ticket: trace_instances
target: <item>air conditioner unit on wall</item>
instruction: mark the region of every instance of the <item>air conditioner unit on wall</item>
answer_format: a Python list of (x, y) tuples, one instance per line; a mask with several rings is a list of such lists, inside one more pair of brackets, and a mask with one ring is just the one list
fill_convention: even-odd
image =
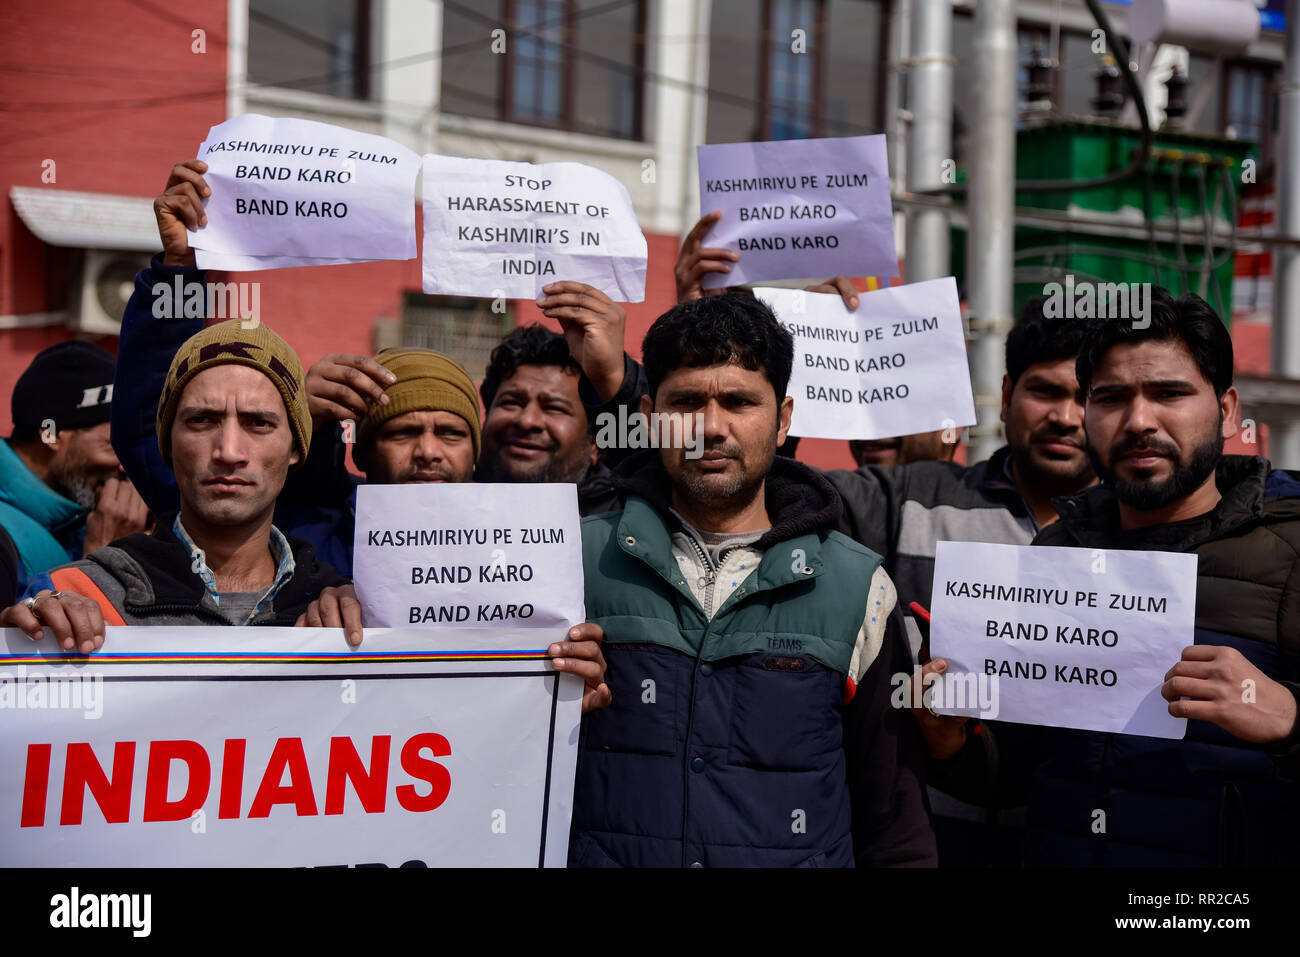
[(119, 335), (124, 308), (133, 291), (136, 273), (148, 266), (150, 257), (148, 253), (101, 249), (86, 249), (79, 283), (75, 289), (69, 317), (69, 328), (81, 333)]

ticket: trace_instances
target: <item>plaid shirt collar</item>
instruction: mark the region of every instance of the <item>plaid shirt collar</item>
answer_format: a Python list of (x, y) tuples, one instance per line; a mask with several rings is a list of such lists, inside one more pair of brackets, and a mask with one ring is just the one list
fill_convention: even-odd
[[(262, 595), (246, 621), (239, 624), (249, 624), (267, 607), (271, 604), (282, 587), (293, 577), (296, 567), (293, 553), (284, 535), (272, 524), (270, 531), (270, 546), (277, 563), (277, 570), (275, 579)], [(174, 521), (172, 529), (177, 538), (188, 550), (192, 557), (191, 569), (199, 576), (215, 606), (220, 607), (220, 594), (216, 587), (215, 576), (207, 564), (203, 550), (198, 547), (184, 527), (178, 514)]]

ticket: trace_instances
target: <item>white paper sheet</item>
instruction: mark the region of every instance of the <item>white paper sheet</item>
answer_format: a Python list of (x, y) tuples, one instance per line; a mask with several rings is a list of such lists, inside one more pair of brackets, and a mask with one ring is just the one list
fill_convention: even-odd
[(822, 438), (871, 440), (970, 425), (976, 422), (959, 302), (953, 277), (860, 293), (858, 309), (849, 311), (839, 295), (757, 286), (753, 294), (768, 303), (795, 340), (795, 360), (788, 392), (794, 399), (791, 435)]
[(829, 277), (835, 275), (892, 277), (900, 274), (895, 246), (884, 135), (698, 146), (701, 212), (722, 211), (723, 215), (705, 237), (703, 246), (736, 250), (741, 258), (728, 273), (705, 273), (701, 283), (705, 289), (776, 280)]
[(353, 558), (354, 578), (366, 625), (483, 628), (546, 628), (559, 641), (568, 625), (585, 619), (580, 525), (575, 484), (454, 483), (448, 484), (365, 485), (358, 488)]
[[(1197, 555), (1191, 554), (939, 541), (937, 548), (931, 612), (931, 656), (946, 658), (949, 665), (936, 712), (989, 717), (1013, 722), (1171, 738), (1184, 736), (1187, 720), (1172, 717), (1160, 692), (1166, 671), (1179, 661), (1184, 648), (1194, 643)], [(995, 700), (994, 715), (979, 707), (954, 706), (952, 693), (964, 674)]]
[(537, 298), (545, 284), (565, 280), (589, 284), (619, 302), (644, 302), (647, 246), (625, 188), (616, 178), (591, 167), (574, 163), (533, 164), (429, 155), (424, 157), (423, 194), (423, 288), (425, 293), (497, 298)]
[(345, 262), (415, 258), (414, 186), (419, 170), (419, 155), (390, 139), (313, 121), (244, 114), (212, 128), (197, 154), (209, 167), (204, 177), (212, 192), (205, 202), (208, 224), (189, 234), (192, 248), (207, 252), (199, 261), (208, 268), (275, 268)]

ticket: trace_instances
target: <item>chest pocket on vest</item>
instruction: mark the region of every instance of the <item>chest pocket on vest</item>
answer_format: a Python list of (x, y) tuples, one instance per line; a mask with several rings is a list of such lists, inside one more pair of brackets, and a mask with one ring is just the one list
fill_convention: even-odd
[(843, 676), (805, 656), (758, 653), (740, 661), (733, 670), (735, 685), (731, 744), (727, 758), (731, 764), (770, 770), (808, 770), (826, 766), (826, 756), (842, 749), (841, 711)]
[(607, 665), (606, 682), (611, 690), (612, 700), (609, 707), (588, 714), (585, 746), (587, 750), (669, 755), (677, 751), (677, 726), (675, 685), (687, 671), (687, 660), (678, 653), (650, 644), (606, 645), (604, 650)]

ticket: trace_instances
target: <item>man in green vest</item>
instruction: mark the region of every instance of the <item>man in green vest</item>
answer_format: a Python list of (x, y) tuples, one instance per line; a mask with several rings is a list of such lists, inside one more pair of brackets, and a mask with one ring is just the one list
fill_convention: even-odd
[(725, 294), (679, 304), (654, 323), (643, 344), (649, 394), (642, 399), (640, 428), (629, 428), (628, 445), (648, 436), (655, 444), (621, 466), (623, 508), (583, 520), (587, 620), (603, 626), (611, 706), (583, 716), (569, 862), (575, 866), (932, 865), (937, 861), (924, 795), (922, 746), (909, 714), (889, 707), (891, 680), (912, 670), (895, 591), (877, 555), (833, 530), (842, 506), (828, 480), (799, 463), (774, 455), (788, 431), (794, 401), (786, 395), (793, 359), (793, 341), (764, 304), (747, 295)]

